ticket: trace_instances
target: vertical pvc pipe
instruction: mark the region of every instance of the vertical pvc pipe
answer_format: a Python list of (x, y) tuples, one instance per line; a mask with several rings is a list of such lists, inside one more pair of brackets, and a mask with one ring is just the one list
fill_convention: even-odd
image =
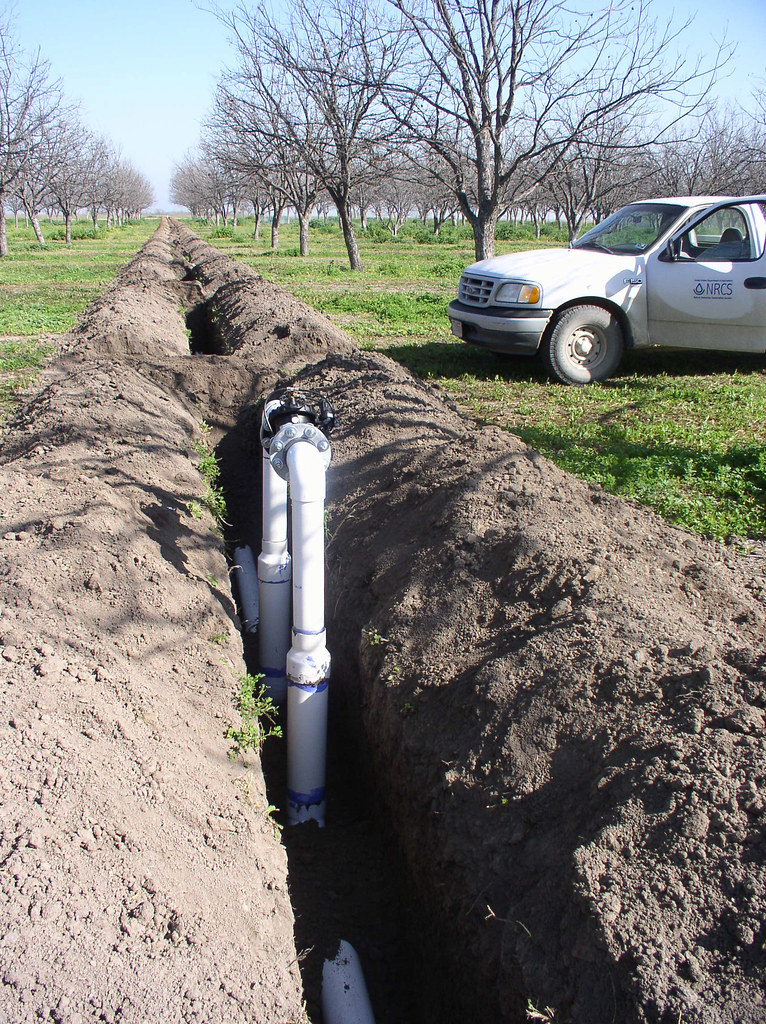
[(330, 661), (324, 625), (324, 524), (325, 468), (321, 455), (312, 444), (299, 442), (289, 448), (287, 456), (292, 504), (293, 599), (293, 644), (287, 656), (288, 700), (287, 756), (288, 820), (291, 825), (313, 819), (323, 826), (325, 814), (325, 777), (328, 688)]
[(291, 564), (287, 541), (287, 482), (281, 478), (271, 466), (268, 453), (264, 448), (263, 459), (263, 528), (262, 551), (258, 559), (258, 582), (260, 613), (259, 636), (259, 661), (267, 692), (275, 702), (282, 703), (287, 693), (286, 660), (290, 639)]
[(233, 561), (230, 576), (235, 585), (239, 600), (240, 613), (243, 632), (254, 632), (258, 629), (259, 617), (259, 599), (257, 571), (252, 551), (249, 546), (241, 546), (235, 548), (233, 552)]
[(322, 992), (321, 997), (322, 1017), (324, 1024), (375, 1024), (374, 1018), (360, 962), (355, 950), (347, 941), (341, 940), (338, 952), (334, 960), (324, 962), (322, 976)]

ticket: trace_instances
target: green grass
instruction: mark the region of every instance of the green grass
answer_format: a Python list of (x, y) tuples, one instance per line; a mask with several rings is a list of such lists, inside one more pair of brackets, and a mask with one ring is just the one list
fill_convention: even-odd
[(66, 332), (73, 326), (77, 317), (157, 228), (158, 218), (150, 218), (108, 231), (101, 228), (94, 238), (91, 223), (82, 221), (75, 226), (73, 244), (68, 248), (63, 241), (63, 225), (43, 223), (43, 230), (48, 244), (43, 248), (39, 246), (30, 227), (15, 229), (12, 222), (8, 226), (9, 256), (0, 259), (0, 420), (5, 417), (13, 406), (17, 392), (29, 384), (52, 349), (39, 336)]
[(38, 245), (30, 228), (21, 227), (17, 230), (10, 224), (8, 230), (9, 256), (0, 259), (0, 334), (31, 336), (41, 333), (60, 333), (72, 328), (78, 314), (100, 293), (122, 265), (131, 258), (157, 227), (158, 218), (148, 218), (107, 232), (99, 231), (98, 237), (75, 238), (69, 248), (62, 239), (51, 238), (59, 225), (49, 225), (43, 221), (43, 230), (48, 238), (45, 249)]
[[(324, 312), (364, 347), (383, 352), (450, 391), (475, 419), (509, 429), (566, 470), (650, 506), (668, 519), (696, 532), (721, 537), (766, 537), (766, 363), (763, 357), (710, 353), (630, 352), (616, 378), (603, 385), (579, 389), (550, 383), (537, 359), (501, 359), (452, 339), (445, 307), (455, 293), (460, 273), (474, 258), (470, 240), (460, 236), (449, 242), (424, 241), (422, 229), (405, 230), (397, 240), (386, 240), (381, 232), (360, 233), (360, 250), (366, 267), (363, 276), (349, 271), (340, 233), (335, 225), (311, 231), (311, 256), (301, 259), (296, 252), (297, 229), (282, 225), (279, 253), (270, 252), (268, 229), (255, 244), (245, 223), (229, 236), (213, 243)], [(559, 243), (564, 239), (513, 239), (497, 241), (497, 254)], [(204, 236), (211, 230), (197, 223), (194, 229)]]
[(17, 393), (31, 382), (51, 350), (51, 346), (39, 342), (34, 338), (15, 340), (4, 340), (0, 338), (0, 421), (14, 405)]

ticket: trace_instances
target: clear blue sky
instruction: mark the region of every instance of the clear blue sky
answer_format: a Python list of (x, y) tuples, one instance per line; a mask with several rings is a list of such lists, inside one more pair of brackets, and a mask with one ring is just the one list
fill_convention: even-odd
[[(174, 162), (196, 145), (220, 70), (233, 55), (224, 25), (202, 8), (204, 0), (16, 0), (16, 30), (20, 42), (27, 50), (39, 46), (57, 76), (62, 77), (67, 96), (80, 101), (84, 122), (94, 130), (108, 134), (124, 155), (151, 180), (160, 209), (169, 208), (168, 184)], [(654, 17), (675, 9), (677, 19), (695, 14), (694, 26), (687, 34), (689, 52), (709, 53), (727, 29), (729, 40), (737, 45), (733, 74), (717, 88), (721, 95), (747, 106), (753, 84), (766, 81), (766, 0), (655, 0)], [(602, 7), (598, 0), (586, 0), (581, 6)], [(231, 8), (236, 0), (222, 0), (221, 6)]]

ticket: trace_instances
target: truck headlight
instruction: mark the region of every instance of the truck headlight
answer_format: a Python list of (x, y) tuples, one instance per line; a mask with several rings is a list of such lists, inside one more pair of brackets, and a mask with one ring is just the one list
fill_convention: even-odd
[(509, 282), (500, 286), (495, 294), (494, 301), (498, 303), (511, 305), (522, 304), (534, 305), (539, 303), (541, 295), (540, 287), (535, 284), (520, 282)]

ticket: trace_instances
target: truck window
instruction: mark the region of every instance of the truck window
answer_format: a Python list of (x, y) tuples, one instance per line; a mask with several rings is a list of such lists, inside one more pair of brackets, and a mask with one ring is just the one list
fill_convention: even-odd
[(741, 210), (735, 207), (728, 207), (716, 211), (698, 223), (681, 237), (680, 255), (702, 262), (732, 262), (752, 259), (755, 255), (753, 243), (750, 233), (747, 220)]
[(636, 255), (650, 248), (658, 238), (669, 230), (685, 209), (674, 204), (648, 203), (630, 205), (620, 210), (586, 233), (573, 244), (573, 248), (593, 249), (621, 255)]

